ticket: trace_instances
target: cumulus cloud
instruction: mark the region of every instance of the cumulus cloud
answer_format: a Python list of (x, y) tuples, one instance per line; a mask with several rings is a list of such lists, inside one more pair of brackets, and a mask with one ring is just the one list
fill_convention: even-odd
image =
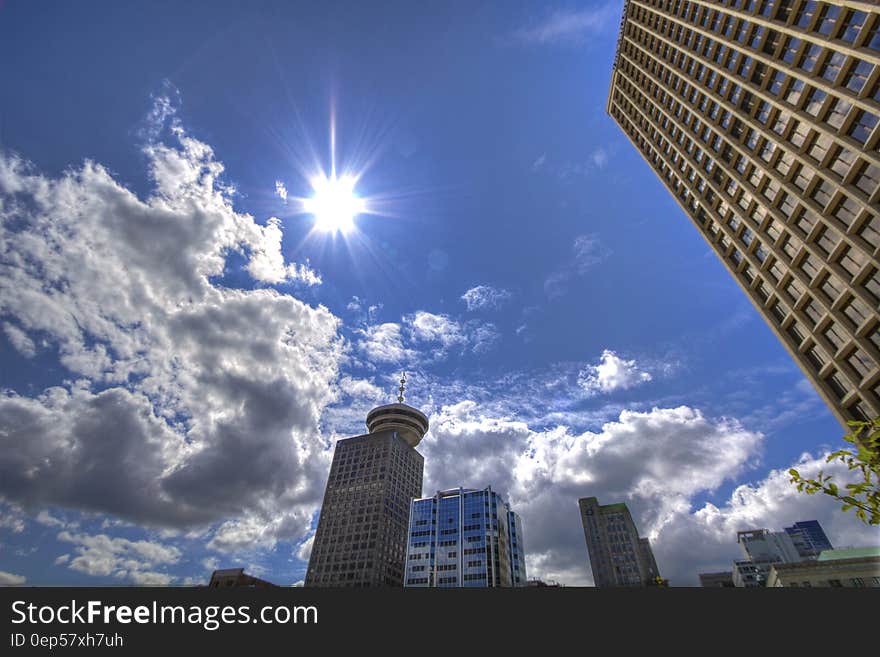
[(286, 202), (288, 198), (288, 192), (283, 182), (275, 180), (275, 192), (277, 196)]
[(26, 577), (24, 576), (18, 575), (4, 571), (0, 571), (0, 586), (23, 586), (26, 582)]
[(94, 576), (109, 576), (130, 581), (138, 585), (167, 585), (173, 580), (173, 576), (152, 569), (157, 566), (165, 566), (178, 563), (181, 557), (181, 551), (175, 547), (144, 540), (135, 541), (106, 535), (73, 534), (67, 531), (58, 533), (57, 540), (74, 544), (75, 557), (61, 561), (73, 570)]
[(619, 9), (617, 3), (607, 3), (601, 6), (577, 10), (558, 10), (543, 19), (522, 27), (514, 32), (513, 40), (528, 45), (581, 45), (591, 37), (603, 32), (619, 18)]
[(625, 360), (610, 350), (604, 350), (599, 363), (595, 365), (591, 365), (582, 370), (578, 377), (578, 384), (590, 394), (608, 393), (618, 390), (626, 390), (648, 382), (652, 380), (652, 376), (649, 372), (640, 370), (635, 360)]
[[(593, 584), (577, 502), (580, 497), (596, 496), (601, 503), (626, 502), (642, 535), (650, 539), (662, 574), (678, 586), (698, 585), (697, 573), (729, 568), (737, 554), (736, 531), (764, 527), (778, 531), (798, 520), (819, 519), (836, 546), (876, 544), (876, 532), (839, 510), (839, 505), (820, 496), (801, 495), (788, 481), (787, 468), (776, 469), (757, 482), (737, 486), (725, 497), (718, 496), (718, 490), (740, 480), (759, 464), (765, 436), (747, 428), (734, 418), (710, 418), (693, 407), (655, 408), (645, 411), (622, 410), (615, 419), (594, 430), (574, 432), (562, 425), (538, 431), (511, 414), (500, 414), (488, 405), (470, 400), (443, 406), (430, 415), (431, 429), (420, 445), (426, 464), (425, 493), (457, 486), (480, 488), (491, 485), (522, 517), (529, 576), (576, 585)], [(796, 466), (809, 475), (821, 468), (838, 476), (846, 475), (842, 466), (824, 464), (823, 458), (804, 455)]]
[(594, 495), (602, 502), (625, 501), (636, 511), (644, 536), (657, 531), (678, 514), (688, 514), (690, 501), (697, 493), (714, 490), (747, 469), (759, 451), (764, 437), (743, 427), (733, 419), (708, 419), (698, 410), (686, 406), (642, 412), (622, 411), (616, 421), (607, 423), (598, 431), (573, 434), (565, 426), (537, 432), (516, 419), (492, 416), (481, 411), (477, 403), (469, 401), (445, 407), (431, 416), (431, 430), (419, 447), (426, 457), (426, 491), (456, 486), (483, 487), (490, 485), (505, 497), (522, 517), (530, 575), (576, 584), (589, 584), (591, 579), (577, 506), (577, 498)]
[[(327, 459), (319, 428), (320, 415), (332, 393), (342, 355), (339, 320), (323, 307), (314, 307), (272, 288), (233, 289), (216, 284), (232, 254), (240, 254), (254, 282), (316, 284), (320, 277), (305, 264), (287, 263), (281, 253), (282, 224), (271, 217), (264, 226), (232, 206), (232, 187), (222, 182), (223, 167), (209, 146), (187, 135), (178, 123), (171, 122), (172, 144), (150, 142), (145, 149), (154, 191), (142, 199), (116, 181), (102, 165), (90, 161), (53, 179), (15, 156), (0, 155), (0, 314), (7, 338), (29, 348), (20, 334), (56, 351), (69, 379), (34, 395), (5, 390), (0, 397), (0, 498), (34, 511), (51, 506), (108, 514), (131, 522), (163, 528), (200, 529), (246, 517), (277, 536), (298, 537), (306, 532), (319, 499)], [(211, 538), (218, 549), (236, 544), (235, 525), (224, 524)], [(143, 573), (129, 576), (132, 581), (160, 581)], [(171, 115), (164, 104), (159, 115), (164, 121)], [(91, 558), (80, 555), (83, 573)]]
[(466, 303), (468, 311), (487, 309), (495, 309), (500, 307), (510, 300), (512, 295), (509, 291), (486, 285), (478, 285), (466, 291), (460, 298)]

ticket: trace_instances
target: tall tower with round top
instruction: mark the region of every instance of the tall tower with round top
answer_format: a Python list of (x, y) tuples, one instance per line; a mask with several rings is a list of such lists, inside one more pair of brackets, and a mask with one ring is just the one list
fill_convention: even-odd
[(395, 431), (412, 447), (416, 447), (427, 432), (429, 427), (428, 418), (419, 410), (404, 403), (404, 395), (406, 379), (405, 372), (400, 381), (398, 402), (377, 407), (369, 412), (366, 419), (366, 424), (369, 434), (390, 430)]
[(367, 434), (337, 440), (304, 585), (312, 587), (366, 587), (403, 585), (410, 503), (413, 498), (421, 497), (424, 459), (415, 448), (428, 430), (428, 419), (421, 411), (404, 403), (405, 372), (401, 379), (397, 402), (372, 409), (366, 417)]

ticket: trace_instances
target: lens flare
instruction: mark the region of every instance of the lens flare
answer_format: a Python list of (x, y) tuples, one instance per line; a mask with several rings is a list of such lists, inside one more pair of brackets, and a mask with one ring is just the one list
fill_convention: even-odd
[(340, 232), (344, 234), (349, 232), (355, 228), (354, 217), (367, 210), (365, 201), (357, 197), (354, 190), (356, 180), (354, 176), (344, 175), (340, 177), (320, 175), (310, 180), (314, 195), (310, 198), (303, 200), (303, 210), (315, 217), (315, 228), (320, 231), (333, 233)]

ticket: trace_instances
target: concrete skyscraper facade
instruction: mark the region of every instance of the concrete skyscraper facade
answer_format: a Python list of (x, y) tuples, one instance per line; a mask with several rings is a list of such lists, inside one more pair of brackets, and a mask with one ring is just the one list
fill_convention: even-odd
[(648, 539), (639, 537), (637, 528), (625, 503), (600, 505), (594, 496), (579, 499), (579, 506), (595, 587), (627, 587), (652, 585), (659, 576), (659, 571)]
[(369, 433), (337, 441), (304, 584), (308, 587), (357, 587), (402, 586), (407, 542), (407, 529), (411, 499), (421, 496), (424, 458), (414, 449), (428, 430), (428, 419), (424, 414), (403, 402), (403, 379), (398, 403), (377, 407), (368, 414), (366, 424)]
[(606, 110), (647, 161), (841, 422), (880, 416), (880, 174), (880, 13), (877, 2), (793, 0), (626, 0)]
[(490, 486), (482, 490), (459, 488), (439, 491), (432, 497), (412, 500), (410, 515), (405, 583), (406, 587), (511, 587), (527, 585), (521, 519)]

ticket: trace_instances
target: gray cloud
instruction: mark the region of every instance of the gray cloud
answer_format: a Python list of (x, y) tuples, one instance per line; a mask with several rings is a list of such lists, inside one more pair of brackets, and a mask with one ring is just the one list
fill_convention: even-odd
[[(264, 226), (233, 208), (230, 187), (221, 181), (223, 168), (207, 145), (190, 137), (172, 121), (173, 146), (151, 142), (145, 149), (155, 190), (145, 201), (121, 185), (100, 165), (90, 162), (57, 178), (46, 177), (18, 158), (0, 155), (0, 318), (19, 347), (54, 350), (73, 380), (28, 397), (8, 390), (0, 399), (0, 496), (34, 513), (48, 504), (106, 514), (149, 526), (206, 530), (218, 522), (212, 545), (224, 550), (236, 545), (235, 521), (245, 517), (267, 540), (304, 535), (319, 501), (328, 456), (318, 423), (332, 391), (343, 352), (338, 319), (323, 307), (313, 308), (293, 296), (270, 289), (238, 290), (213, 285), (212, 278), (223, 274), (229, 254), (242, 254), (247, 272), (257, 283), (317, 284), (320, 277), (305, 264), (286, 263), (281, 253), (282, 224), (271, 217)], [(156, 111), (163, 121), (172, 114), (161, 103)]]

